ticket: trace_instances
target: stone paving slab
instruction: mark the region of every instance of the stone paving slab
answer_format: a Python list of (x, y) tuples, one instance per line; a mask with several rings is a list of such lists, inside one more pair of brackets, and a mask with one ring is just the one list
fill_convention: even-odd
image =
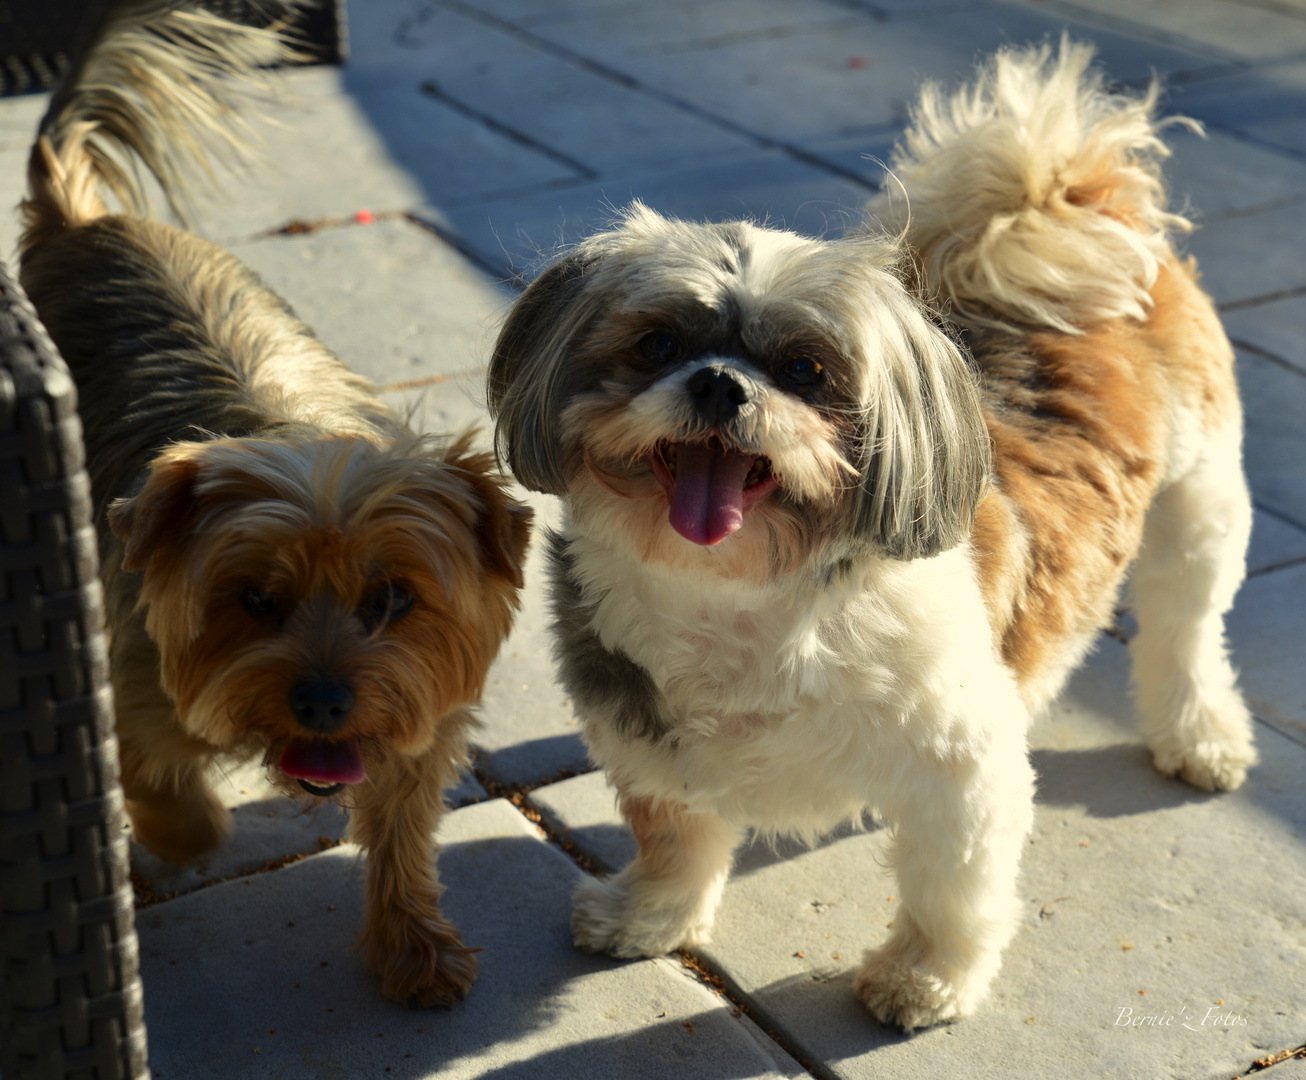
[(259, 163), (238, 183), (223, 186), (231, 195), (206, 200), (198, 224), (206, 234), (228, 243), (283, 226), (290, 221), (348, 216), (363, 208), (375, 211), (405, 209), (427, 198), (470, 197), (489, 189), (502, 190), (535, 185), (544, 180), (570, 178), (574, 171), (416, 92), (416, 85), (392, 79), (374, 78), (350, 68), (316, 67), (285, 72), (277, 81), (286, 93), (263, 110), (267, 122), (253, 125), (264, 141)]
[[(1171, 90), (1171, 102), (1177, 110), (1196, 117), (1213, 126), (1237, 132), (1262, 144), (1283, 149), (1301, 158), (1306, 152), (1306, 59), (1296, 62), (1275, 64), (1210, 80), (1199, 80)], [(1298, 54), (1306, 53), (1306, 30), (1298, 30), (1293, 40)]]
[(1249, 573), (1261, 572), (1287, 563), (1306, 558), (1306, 530), (1283, 521), (1265, 512), (1259, 510), (1254, 513), (1254, 522), (1247, 563)]
[[(139, 899), (167, 897), (279, 865), (287, 859), (310, 855), (338, 844), (345, 835), (349, 814), (333, 803), (317, 804), (288, 798), (272, 787), (261, 764), (254, 762), (213, 769), (209, 780), (220, 801), (232, 811), (232, 828), (222, 847), (192, 864), (181, 866), (165, 862), (131, 839), (130, 854)], [(473, 775), (465, 774), (443, 794), (446, 806), (457, 807), (486, 799), (489, 795)]]
[(1051, 0), (1040, 5), (1048, 11), (1088, 25), (1124, 32), (1218, 57), (1244, 59), (1271, 59), (1300, 53), (1306, 34), (1306, 12), (1287, 5), (1232, 4), (1224, 0), (1151, 0), (1147, 4), (1132, 0)]
[(354, 369), (383, 386), (484, 368), (500, 321), (514, 294), (492, 283), (457, 252), (425, 228), (403, 219), (325, 229), (310, 234), (275, 236), (231, 246), (231, 250), (260, 274), (266, 283), (288, 301), (324, 342)]
[[(367, 33), (353, 43), (350, 70), (377, 75), (379, 81), (392, 85), (396, 68), (404, 73), (402, 80), (452, 110), (488, 118), (489, 122), (549, 157), (575, 176), (590, 176), (619, 167), (625, 169), (659, 167), (754, 150), (753, 142), (715, 123), (563, 58), (507, 25), (478, 19), (457, 9), (458, 5), (427, 5), (414, 15), (412, 5), (386, 8), (393, 30), (390, 34)], [(362, 75), (349, 76), (351, 88)]]
[[(893, 915), (893, 879), (882, 870), (884, 833), (878, 830), (848, 835), (809, 851), (775, 853), (760, 845), (741, 852), (724, 902), (714, 943), (700, 951), (766, 1027), (773, 1024), (796, 1056), (823, 1061), (831, 1076), (988, 1077), (999, 1059), (1004, 1077), (1045, 1077), (1051, 1062), (1088, 1064), (1093, 1076), (1231, 1076), (1267, 1051), (1299, 1044), (1306, 999), (1306, 872), (1283, 852), (1298, 850), (1306, 816), (1306, 795), (1300, 784), (1306, 750), (1262, 725), (1258, 731), (1264, 762), (1242, 793), (1211, 797), (1156, 775), (1128, 720), (1125, 649), (1109, 640), (1031, 735), (1040, 783), (1035, 833), (1022, 870), (1026, 916), (989, 1000), (971, 1019), (904, 1037), (872, 1023), (852, 996), (851, 977), (863, 949), (878, 940)], [(571, 827), (567, 837), (611, 866), (634, 848), (600, 776), (593, 773), (531, 793), (553, 827)], [(1120, 1019), (1176, 1016), (1170, 1027), (1130, 1027)]]
[(1281, 203), (1306, 204), (1306, 162), (1215, 129), (1208, 131), (1204, 137), (1180, 127), (1170, 126), (1163, 137), (1173, 153), (1164, 166), (1172, 206), (1185, 210), (1201, 228), (1211, 220), (1270, 208)]
[(611, 223), (618, 210), (638, 198), (664, 214), (691, 219), (758, 219), (811, 235), (838, 235), (858, 216), (871, 191), (865, 185), (847, 180), (775, 150), (754, 157), (693, 167), (681, 171), (646, 173), (479, 205), (465, 205), (453, 208), (423, 207), (415, 213), (474, 252), (481, 261), (504, 275), (532, 277), (558, 250)]
[(1224, 312), (1222, 318), (1229, 336), (1238, 344), (1245, 343), (1255, 349), (1272, 356), (1306, 376), (1306, 294), (1273, 303)]
[(644, 1077), (758, 1078), (801, 1075), (794, 1062), (674, 960), (622, 964), (584, 955), (571, 948), (566, 902), (579, 871), (506, 801), (496, 800), (449, 813), (442, 824), (440, 871), (447, 890), (442, 906), (468, 942), (481, 946), (480, 977), (467, 998), (449, 1010), (410, 1010), (382, 999), (376, 979), (351, 947), (362, 913), (362, 870), (353, 847), (338, 848), (269, 874), (253, 875), (140, 911), (138, 918), (152, 1074), (161, 1078), (302, 1077), (317, 1080), (365, 1076), (405, 1078), (579, 1078)]
[[(627, 8), (535, 27), (541, 37), (617, 68), (651, 88), (759, 133), (786, 141), (838, 134), (844, 128), (901, 120), (922, 78), (950, 81), (970, 69), (976, 57), (1004, 43), (1057, 38), (1066, 22), (1023, 4), (959, 5), (944, 20), (906, 6), (885, 20), (871, 16), (851, 25), (796, 27), (786, 36), (717, 41), (707, 36), (707, 48), (669, 52), (648, 48), (671, 35), (664, 24), (650, 31), (648, 17)], [(1174, 71), (1209, 66), (1209, 60), (1192, 53), (1103, 31), (1093, 35), (1114, 78), (1145, 79), (1153, 70)], [(666, 20), (678, 29), (685, 19), (681, 8), (668, 8)], [(686, 41), (692, 41), (693, 24), (687, 24)]]
[(1299, 235), (1306, 210), (1301, 203), (1273, 205), (1257, 213), (1209, 221), (1180, 244), (1181, 248), (1196, 256), (1201, 271), (1203, 286), (1219, 304), (1279, 294), (1283, 291), (1306, 288), (1306, 252), (1298, 245), (1283, 243), (1284, 236)]
[(1260, 504), (1300, 524), (1306, 525), (1306, 484), (1302, 483), (1301, 462), (1306, 459), (1306, 377), (1250, 352), (1237, 351), (1237, 374), (1245, 411), (1244, 463), (1254, 499)]
[(1258, 716), (1298, 742), (1306, 746), (1306, 672), (1303, 668), (1303, 645), (1306, 641), (1306, 566), (1298, 565), (1248, 579), (1243, 585), (1228, 624), (1235, 662), (1249, 705)]

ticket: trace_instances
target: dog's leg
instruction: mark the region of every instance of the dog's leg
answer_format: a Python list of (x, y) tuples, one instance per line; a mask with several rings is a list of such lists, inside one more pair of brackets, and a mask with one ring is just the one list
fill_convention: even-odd
[(167, 715), (167, 723), (132, 723), (142, 715), (120, 706), (118, 721), (121, 773), (126, 809), (132, 823), (134, 839), (159, 858), (184, 865), (220, 845), (230, 828), (230, 813), (213, 793), (204, 775), (212, 756), (212, 749), (180, 734), (172, 718), (171, 705), (165, 703), (147, 712)]
[(1146, 519), (1144, 541), (1132, 578), (1132, 600), (1140, 631), (1131, 643), (1136, 701), (1143, 730), (1161, 774), (1177, 775), (1203, 790), (1238, 788), (1256, 759), (1250, 715), (1240, 693), (1224, 642), (1223, 616), (1230, 608), (1245, 571), (1245, 553), (1251, 525), (1250, 499), (1240, 465), (1239, 434), (1237, 427), (1208, 443), (1205, 456), (1189, 473), (1160, 493)]
[(452, 1003), (465, 995), (477, 975), (476, 950), (465, 947), (456, 928), (443, 917), (438, 906), (442, 889), (436, 873), (433, 835), (443, 811), (442, 790), (454, 772), (448, 747), (440, 745), (418, 759), (392, 756), (358, 788), (348, 836), (367, 850), (367, 918), (359, 943), (373, 969), (381, 976), (384, 995), (401, 1003), (414, 999), (422, 1006)]
[(644, 798), (622, 797), (621, 809), (638, 842), (638, 855), (625, 869), (608, 879), (584, 878), (576, 888), (572, 921), (575, 944), (584, 951), (605, 951), (620, 957), (658, 956), (678, 947), (707, 942), (729, 871), (733, 851), (742, 833), (715, 815), (689, 812), (681, 805)]
[(125, 806), (132, 823), (134, 838), (153, 854), (169, 862), (183, 864), (190, 862), (221, 844), (230, 826), (230, 813), (212, 792), (204, 776), (204, 764), (197, 762), (180, 766), (170, 763), (166, 777), (152, 783), (146, 779), (154, 770), (124, 754), (122, 767)]
[(921, 752), (903, 782), (879, 801), (894, 830), (890, 858), (896, 870), (901, 901), (887, 943), (866, 953), (855, 981), (856, 993), (878, 1020), (908, 1030), (970, 1013), (985, 994), (1001, 963), (1001, 952), (1016, 931), (1020, 908), (1016, 888), (1019, 861), (1032, 821), (1034, 779), (1025, 750), (1019, 702), (1014, 702), (1009, 731), (991, 737), (982, 757), (968, 757), (959, 751), (946, 759), (925, 759)]

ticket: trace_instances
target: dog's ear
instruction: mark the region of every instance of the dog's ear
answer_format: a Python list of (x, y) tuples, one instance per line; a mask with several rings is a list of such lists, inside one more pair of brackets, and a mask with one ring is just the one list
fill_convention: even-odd
[(561, 496), (567, 484), (567, 450), (562, 444), (560, 413), (566, 403), (559, 399), (571, 344), (600, 311), (600, 305), (586, 293), (586, 276), (596, 258), (582, 249), (564, 256), (547, 268), (516, 301), (497, 339), (489, 367), (488, 402), (491, 415), (496, 418), (495, 449), (521, 483), (530, 489)]
[(135, 495), (117, 500), (110, 506), (107, 515), (110, 528), (124, 543), (122, 566), (128, 572), (143, 571), (155, 553), (174, 549), (180, 546), (197, 510), (196, 488), (204, 444), (178, 443), (164, 450), (153, 462), (143, 486)]
[(865, 430), (863, 477), (856, 517), (856, 533), (899, 560), (929, 557), (953, 547), (970, 533), (977, 507), (989, 481), (992, 457), (990, 440), (981, 409), (977, 377), (966, 354), (943, 327), (942, 319), (908, 289), (915, 279), (908, 273), (902, 290), (889, 297), (890, 317), (875, 320), (877, 363), (873, 363)]
[(496, 485), (493, 496), (488, 499), (478, 520), (477, 531), (487, 569), (502, 576), (518, 590), (524, 586), (523, 569), (535, 511), (510, 496)]

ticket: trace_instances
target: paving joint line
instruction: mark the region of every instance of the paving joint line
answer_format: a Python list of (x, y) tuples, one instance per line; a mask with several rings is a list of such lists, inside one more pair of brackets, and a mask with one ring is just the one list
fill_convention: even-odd
[(1306, 532), (1306, 522), (1301, 521), (1282, 511), (1253, 500), (1253, 506), (1255, 510), (1262, 512), (1298, 530)]
[(1235, 138), (1261, 149), (1284, 156), (1295, 161), (1306, 161), (1306, 152), (1287, 145), (1269, 140), (1225, 123), (1210, 121), (1201, 121), (1204, 127)]
[(880, 189), (855, 172), (845, 169), (801, 148), (764, 135), (736, 122), (716, 114), (674, 94), (646, 84), (637, 78), (505, 19), (479, 9), (461, 0), (432, 0), (434, 4), (515, 37), (574, 66), (653, 99), (661, 101), (727, 132), (747, 138), (760, 148), (778, 150), (801, 162), (850, 181), (870, 192), (876, 192)]
[(541, 154), (570, 169), (583, 179), (594, 179), (599, 175), (593, 168), (502, 122), (445, 91), (435, 79), (427, 79), (418, 86), (422, 94), (450, 108), (457, 113), (475, 121), (521, 146)]
[(1306, 555), (1292, 558), (1250, 571), (1246, 575), (1247, 580), (1282, 570), (1306, 564)]
[[(594, 857), (586, 853), (572, 840), (550, 825), (541, 809), (530, 800), (529, 795), (534, 791), (572, 777), (597, 771), (597, 767), (586, 770), (565, 769), (553, 778), (531, 784), (512, 785), (497, 781), (473, 767), (473, 773), (491, 798), (504, 798), (545, 836), (546, 840), (560, 848), (583, 872), (591, 876), (607, 876)], [(732, 1017), (745, 1016), (762, 1032), (809, 1074), (821, 1080), (835, 1080), (833, 1074), (823, 1070), (818, 1071), (809, 1063), (810, 1053), (802, 1059), (795, 1056), (786, 1042), (778, 1033), (774, 1024), (765, 1024), (757, 1019), (755, 1007), (748, 1002), (737, 986), (731, 989), (724, 974), (717, 972), (704, 960), (687, 949), (674, 950), (681, 962), (700, 982), (733, 1004)]]
[(1218, 302), (1216, 306), (1218, 312), (1222, 313), (1242, 310), (1257, 307), (1287, 299), (1292, 299), (1306, 295), (1306, 284), (1303, 284), (1272, 292), (1230, 301)]
[[(1289, 360), (1271, 351), (1237, 338), (1231, 338), (1230, 343), (1236, 348), (1251, 354), (1300, 377), (1306, 377), (1306, 371), (1299, 367)], [(1298, 294), (1306, 294), (1306, 289), (1301, 289)]]

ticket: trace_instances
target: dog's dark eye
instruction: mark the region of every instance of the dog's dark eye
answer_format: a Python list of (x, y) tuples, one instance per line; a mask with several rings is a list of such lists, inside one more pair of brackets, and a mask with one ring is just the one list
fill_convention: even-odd
[(266, 590), (254, 585), (247, 585), (240, 594), (240, 603), (249, 614), (258, 617), (268, 616), (277, 614), (279, 606), (277, 602)]
[(416, 599), (413, 593), (401, 584), (394, 582), (384, 582), (371, 595), (366, 605), (367, 621), (374, 626), (384, 622), (395, 622), (402, 618), (412, 610)]
[(639, 341), (639, 349), (645, 358), (656, 363), (664, 364), (678, 359), (682, 353), (682, 348), (678, 340), (670, 334), (663, 332), (655, 332), (647, 335)]
[(788, 358), (782, 369), (783, 376), (793, 385), (806, 388), (812, 387), (820, 383), (823, 379), (823, 367), (819, 362), (812, 358), (800, 355), (793, 355)]

